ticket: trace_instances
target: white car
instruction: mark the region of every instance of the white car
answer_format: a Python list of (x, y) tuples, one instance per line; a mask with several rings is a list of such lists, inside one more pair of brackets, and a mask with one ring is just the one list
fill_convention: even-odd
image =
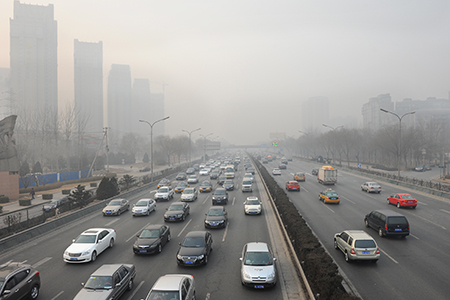
[(211, 170), (207, 168), (203, 168), (205, 169), (201, 169), (199, 172), (199, 175), (204, 176), (209, 175), (210, 171)]
[(277, 281), (277, 275), (275, 263), (276, 259), (273, 256), (271, 249), (266, 243), (260, 242), (252, 242), (245, 245), (243, 249), (241, 260), (241, 281), (243, 285), (252, 287), (258, 289), (262, 289), (275, 286)]
[(244, 211), (246, 215), (251, 214), (261, 214), (262, 210), (262, 206), (260, 200), (255, 196), (249, 196), (251, 197), (247, 197), (247, 199), (244, 203)]
[(198, 179), (196, 175), (190, 175), (188, 178), (187, 183), (190, 184), (194, 184), (198, 183)]
[(197, 200), (198, 196), (198, 192), (196, 188), (194, 187), (188, 187), (190, 188), (186, 188), (181, 195), (181, 197), (180, 201), (184, 201), (182, 202), (189, 201), (193, 201)]
[(141, 199), (133, 206), (132, 211), (132, 215), (135, 216), (140, 216), (144, 215), (148, 216), (151, 212), (156, 210), (156, 202), (152, 199)]
[(376, 182), (365, 182), (365, 183), (361, 185), (361, 190), (366, 192), (369, 193), (373, 192), (374, 193), (381, 193), (382, 189), (382, 187)]
[(155, 283), (151, 289), (145, 300), (164, 299), (179, 299), (192, 300), (196, 299), (195, 296), (195, 284), (193, 275), (175, 274), (166, 274), (168, 275), (161, 276)]
[(155, 201), (163, 200), (167, 200), (167, 201), (173, 198), (174, 194), (174, 193), (173, 189), (169, 186), (161, 186), (157, 191), (154, 196)]
[(281, 175), (281, 170), (278, 168), (276, 168), (272, 170), (272, 174), (275, 175)]
[(249, 179), (253, 181), (254, 179), (253, 174), (251, 173), (245, 173), (243, 179), (246, 180), (244, 179)]
[(108, 228), (92, 228), (87, 230), (80, 234), (64, 252), (63, 257), (64, 261), (68, 263), (83, 263), (93, 261), (95, 261), (98, 255), (108, 248), (112, 248), (116, 239), (116, 233), (114, 229)]

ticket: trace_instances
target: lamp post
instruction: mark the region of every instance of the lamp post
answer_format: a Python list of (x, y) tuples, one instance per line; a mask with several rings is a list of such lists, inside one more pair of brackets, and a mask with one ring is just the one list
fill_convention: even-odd
[[(333, 159), (334, 163), (336, 163), (335, 159), (336, 143), (336, 136), (334, 137), (333, 146)], [(337, 129), (343, 128), (343, 126), (339, 126), (335, 128), (331, 126), (325, 124), (321, 124), (325, 127), (327, 127), (333, 130), (334, 133)]]
[(402, 136), (401, 129), (401, 123), (402, 119), (407, 115), (416, 113), (414, 112), (416, 111), (409, 112), (402, 115), (401, 117), (397, 114), (393, 112), (380, 108), (381, 111), (387, 113), (391, 114), (395, 116), (399, 119), (399, 138), (397, 152), (397, 158), (398, 174), (398, 178), (400, 178), (400, 158), (401, 150), (400, 152), (401, 146), (401, 140)]
[(209, 136), (213, 135), (213, 133), (209, 133), (211, 134), (205, 135), (200, 134), (200, 137), (201, 135), (204, 139), (204, 145), (203, 143), (204, 152), (203, 161), (206, 162), (206, 138)]
[(151, 136), (151, 182), (153, 182), (153, 171), (154, 167), (153, 152), (153, 126), (157, 123), (165, 120), (169, 118), (169, 116), (166, 117), (158, 120), (152, 123), (149, 122), (144, 120), (139, 120), (139, 122), (147, 123), (150, 126), (151, 130), (150, 134)]
[(191, 167), (191, 134), (194, 132), (201, 130), (201, 128), (197, 128), (197, 129), (191, 131), (183, 130), (181, 131), (188, 133), (189, 137), (189, 167)]

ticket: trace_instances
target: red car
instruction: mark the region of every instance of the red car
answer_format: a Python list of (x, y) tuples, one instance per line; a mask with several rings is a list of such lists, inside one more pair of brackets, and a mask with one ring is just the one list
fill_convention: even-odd
[(288, 181), (286, 184), (286, 190), (291, 191), (300, 191), (300, 186), (298, 182), (296, 181)]
[(387, 200), (388, 204), (392, 204), (397, 206), (398, 208), (403, 207), (409, 207), (416, 208), (417, 206), (417, 200), (409, 194), (401, 193), (396, 193), (398, 194), (393, 194), (388, 197)]

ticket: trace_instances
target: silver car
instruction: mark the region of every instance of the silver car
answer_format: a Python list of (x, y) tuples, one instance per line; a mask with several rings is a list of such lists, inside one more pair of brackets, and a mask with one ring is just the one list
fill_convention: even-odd
[(177, 274), (166, 274), (168, 275), (161, 276), (155, 283), (151, 289), (145, 300), (173, 299), (194, 300), (195, 298), (195, 284), (193, 275)]
[(187, 202), (189, 202), (197, 200), (198, 196), (198, 190), (194, 187), (190, 188), (186, 188), (181, 195), (181, 197), (180, 201)]
[(271, 249), (266, 243), (260, 242), (252, 242), (245, 245), (242, 252), (241, 263), (241, 281), (243, 285), (253, 287), (258, 289), (262, 289), (275, 286), (277, 281), (277, 273), (275, 264), (276, 258), (274, 258)]
[(334, 248), (341, 250), (344, 254), (345, 259), (348, 263), (354, 260), (368, 260), (373, 262), (377, 262), (380, 257), (380, 250), (375, 240), (368, 234), (364, 231), (360, 230), (348, 230), (340, 233), (336, 233), (334, 237)]
[(381, 193), (382, 189), (382, 187), (376, 182), (365, 182), (365, 183), (361, 185), (361, 190), (366, 192), (369, 193)]
[(115, 200), (111, 200), (103, 210), (103, 214), (104, 216), (115, 215), (119, 216), (122, 212), (129, 210), (129, 201), (125, 199), (113, 199)]
[(149, 216), (152, 211), (156, 211), (156, 202), (152, 199), (141, 199), (133, 206), (132, 211), (133, 216), (142, 216), (144, 215)]

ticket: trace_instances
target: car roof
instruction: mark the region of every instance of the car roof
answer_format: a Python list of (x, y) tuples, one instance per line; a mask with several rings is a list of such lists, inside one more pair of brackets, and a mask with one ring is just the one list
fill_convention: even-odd
[(252, 243), (247, 243), (247, 252), (267, 252), (268, 250), (268, 246), (266, 243), (262, 242), (250, 242)]
[(31, 268), (31, 266), (29, 265), (27, 265), (21, 262), (14, 262), (10, 261), (6, 263), (1, 265), (0, 266), (0, 279), (3, 278), (3, 279), (7, 277), (10, 273), (16, 270), (24, 267)]
[(111, 276), (123, 265), (121, 264), (106, 264), (104, 265), (103, 265), (94, 272), (91, 276)]
[(254, 196), (251, 196), (247, 197), (247, 200), (259, 200), (258, 197)]
[(213, 206), (209, 208), (210, 212), (212, 210), (222, 210), (222, 211), (226, 209), (222, 206)]
[(375, 210), (372, 212), (378, 212), (386, 216), (399, 216), (403, 217), (405, 216), (397, 212), (395, 212), (391, 210)]
[(373, 240), (373, 239), (369, 234), (362, 230), (347, 230), (344, 232), (346, 232), (350, 235), (355, 239), (369, 239)]
[(176, 274), (166, 274), (168, 275), (161, 276), (156, 282), (152, 288), (152, 290), (169, 291), (179, 291), (181, 282), (184, 278), (189, 277), (193, 278), (192, 275)]
[(153, 199), (146, 198), (142, 198), (144, 199), (139, 199), (138, 202), (141, 201), (146, 201), (148, 202)]
[(151, 225), (144, 227), (143, 230), (147, 230), (158, 229), (166, 225), (160, 224), (151, 224)]
[(206, 235), (207, 231), (191, 231), (186, 234), (186, 237), (204, 237)]
[(289, 181), (289, 184), (300, 184), (296, 181)]
[(97, 234), (102, 231), (105, 230), (111, 231), (111, 229), (105, 228), (92, 228), (88, 229), (82, 232), (82, 234)]

